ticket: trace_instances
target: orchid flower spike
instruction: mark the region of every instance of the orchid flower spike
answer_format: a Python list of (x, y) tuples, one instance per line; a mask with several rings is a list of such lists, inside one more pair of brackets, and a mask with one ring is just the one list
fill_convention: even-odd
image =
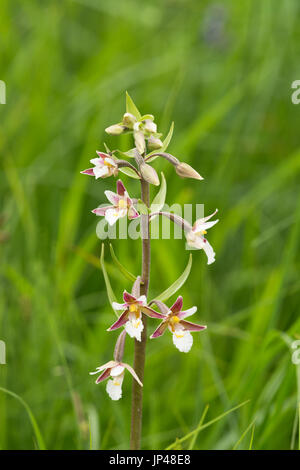
[(126, 216), (127, 215), (130, 220), (139, 217), (139, 213), (137, 211), (134, 207), (133, 202), (129, 196), (121, 180), (117, 180), (117, 193), (107, 190), (105, 192), (106, 197), (112, 205), (97, 208), (91, 211), (99, 216), (105, 216), (105, 218), (110, 225), (113, 225), (118, 219)]
[(206, 217), (197, 220), (194, 224), (191, 230), (190, 230), (185, 233), (188, 245), (194, 248), (199, 249), (203, 249), (207, 256), (208, 261), (207, 262), (208, 265), (213, 263), (215, 260), (215, 253), (212, 247), (204, 236), (207, 232), (207, 230), (216, 224), (219, 220), (212, 221), (208, 222), (208, 220), (214, 216), (218, 211), (216, 208), (215, 212)]
[(170, 309), (162, 302), (159, 301), (155, 301), (163, 314), (164, 319), (159, 326), (150, 337), (152, 339), (163, 335), (166, 329), (168, 328), (172, 334), (175, 347), (182, 352), (189, 352), (193, 343), (193, 338), (190, 331), (200, 331), (206, 329), (206, 326), (195, 324), (183, 319), (194, 314), (197, 310), (196, 306), (184, 311), (182, 310), (183, 302), (182, 296), (179, 296)]
[(118, 172), (118, 165), (115, 158), (108, 154), (102, 152), (96, 151), (98, 158), (91, 159), (90, 161), (94, 166), (94, 168), (91, 168), (81, 171), (82, 174), (86, 174), (88, 175), (95, 176), (96, 179), (101, 178), (105, 178), (111, 176), (117, 176)]
[(142, 317), (142, 313), (143, 313), (150, 317), (155, 318), (164, 319), (163, 315), (147, 306), (147, 300), (145, 295), (140, 296), (139, 287), (140, 289), (140, 277), (138, 277), (134, 284), (131, 295), (125, 290), (123, 294), (124, 303), (120, 304), (115, 302), (112, 305), (115, 310), (123, 310), (123, 312), (119, 318), (107, 331), (111, 331), (119, 328), (125, 325), (125, 329), (129, 336), (138, 340), (141, 341), (141, 334), (144, 328)]
[(142, 388), (143, 385), (140, 380), (133, 368), (127, 364), (122, 362), (110, 361), (105, 364), (97, 368), (95, 372), (90, 372), (90, 375), (98, 374), (98, 373), (102, 372), (98, 377), (95, 383), (97, 384), (109, 378), (106, 386), (106, 390), (108, 394), (112, 400), (119, 400), (122, 396), (122, 385), (125, 373), (125, 369), (127, 369)]

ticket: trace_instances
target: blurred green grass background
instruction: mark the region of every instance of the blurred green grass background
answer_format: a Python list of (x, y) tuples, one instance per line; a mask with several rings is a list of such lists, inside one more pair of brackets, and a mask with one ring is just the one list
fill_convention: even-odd
[[(299, 184), (300, 162), (299, 133), (299, 108), (291, 103), (291, 83), (299, 77), (299, 2), (295, 0), (232, 0), (220, 1), (172, 0), (145, 2), (134, 0), (51, 0), (37, 1), (2, 0), (0, 8), (1, 44), (1, 77), (7, 85), (7, 105), (0, 105), (1, 198), (0, 337), (7, 345), (7, 365), (0, 365), (0, 386), (23, 398), (34, 415), (47, 449), (129, 448), (131, 379), (125, 377), (122, 401), (113, 404), (106, 395), (105, 386), (96, 386), (88, 372), (110, 359), (116, 335), (105, 331), (114, 319), (106, 294), (102, 271), (89, 262), (99, 258), (101, 244), (95, 232), (98, 220), (89, 211), (104, 201), (103, 191), (115, 185), (112, 179), (97, 182), (79, 173), (104, 143), (127, 150), (128, 141), (105, 136), (103, 128), (118, 121), (125, 110), (125, 89), (129, 92), (142, 112), (154, 114), (162, 132), (166, 133), (172, 119), (176, 125), (169, 151), (195, 167), (206, 179), (202, 182), (180, 179), (166, 162), (154, 162), (156, 169), (164, 171), (168, 184), (167, 204), (204, 203), (206, 214), (219, 207), (220, 223), (208, 234), (217, 254), (216, 263), (207, 267), (204, 252), (194, 252), (191, 276), (182, 290), (186, 307), (199, 306), (194, 320), (208, 325), (207, 332), (194, 336), (194, 347), (187, 356), (174, 349), (169, 335), (148, 344), (144, 396), (143, 448), (162, 449), (197, 427), (204, 409), (208, 404), (207, 422), (249, 398), (250, 402), (182, 444), (184, 448), (213, 449), (249, 448), (252, 433), (254, 449), (297, 449), (299, 436), (297, 408), (300, 402), (300, 368), (292, 363), (290, 342), (299, 337), (299, 240), (300, 218)], [(16, 398), (0, 391), (0, 449), (36, 449), (38, 441), (25, 408)], [(189, 259), (182, 240), (165, 240), (152, 242), (151, 297), (159, 293), (178, 277)], [(118, 258), (134, 273), (139, 273), (140, 245), (138, 241), (112, 242)], [(129, 283), (121, 281), (106, 244), (106, 266), (118, 298)], [(131, 192), (138, 190), (138, 182), (123, 178)], [(130, 344), (125, 357), (131, 364), (133, 352)]]

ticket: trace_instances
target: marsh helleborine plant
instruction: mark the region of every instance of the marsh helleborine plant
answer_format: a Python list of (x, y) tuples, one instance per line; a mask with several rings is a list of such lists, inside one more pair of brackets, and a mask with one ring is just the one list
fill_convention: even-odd
[[(201, 249), (206, 253), (208, 265), (215, 261), (214, 250), (205, 237), (206, 231), (219, 221), (209, 221), (217, 212), (196, 221), (193, 226), (176, 214), (162, 211), (165, 201), (166, 186), (163, 174), (160, 182), (157, 173), (150, 163), (157, 158), (164, 158), (172, 165), (179, 176), (185, 178), (203, 179), (195, 169), (166, 152), (173, 130), (173, 123), (165, 139), (161, 140), (162, 135), (158, 131), (152, 115), (142, 115), (126, 92), (126, 111), (121, 122), (107, 128), (106, 133), (113, 135), (132, 133), (135, 147), (126, 152), (116, 150), (110, 151), (105, 145), (105, 152), (96, 151), (98, 157), (91, 160), (93, 167), (81, 172), (97, 179), (118, 176), (120, 172), (132, 178), (140, 180), (141, 190), (141, 197), (130, 197), (121, 179), (117, 179), (116, 192), (104, 191), (110, 205), (98, 207), (92, 211), (96, 216), (104, 216), (109, 225), (113, 225), (119, 219), (125, 217), (129, 219), (140, 218), (142, 241), (142, 274), (133, 279), (133, 285), (131, 293), (124, 290), (122, 303), (112, 302), (113, 310), (122, 312), (116, 321), (108, 328), (109, 332), (122, 328), (115, 347), (113, 360), (97, 368), (92, 374), (99, 374), (96, 384), (107, 379), (106, 391), (112, 400), (119, 400), (122, 396), (122, 384), (126, 369), (133, 377), (131, 435), (131, 449), (140, 449), (142, 421), (142, 394), (147, 334), (147, 316), (160, 322), (151, 334), (150, 339), (159, 338), (167, 329), (171, 333), (174, 346), (180, 351), (187, 353), (191, 349), (193, 342), (192, 332), (199, 332), (207, 327), (185, 320), (196, 312), (197, 307), (183, 309), (183, 299), (180, 295), (170, 308), (161, 300), (166, 300), (166, 296), (148, 302), (147, 298), (150, 275), (150, 223), (157, 216), (163, 216), (170, 219), (184, 230), (188, 246), (194, 249)], [(135, 339), (134, 368), (123, 362), (125, 339), (127, 335)], [(155, 207), (150, 205), (150, 184), (161, 187), (155, 198)], [(179, 284), (174, 283), (168, 291), (167, 299), (178, 290), (190, 272), (185, 270), (186, 274)], [(122, 272), (132, 279), (132, 275), (123, 267)], [(152, 305), (156, 305), (159, 311), (153, 310)], [(127, 159), (131, 159), (135, 164), (130, 163)]]

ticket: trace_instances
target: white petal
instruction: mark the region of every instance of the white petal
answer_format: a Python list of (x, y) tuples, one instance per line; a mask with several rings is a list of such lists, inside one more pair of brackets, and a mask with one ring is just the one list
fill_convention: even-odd
[(115, 161), (116, 160), (111, 159), (113, 158), (106, 157), (105, 160), (105, 162), (110, 164), (111, 165), (115, 167), (117, 167), (117, 165)]
[(173, 342), (176, 348), (180, 351), (185, 353), (189, 352), (192, 346), (193, 342), (193, 338), (189, 331), (183, 330), (178, 330), (173, 333)]
[(111, 399), (115, 401), (120, 399), (122, 396), (122, 380), (118, 380), (118, 378), (114, 378), (113, 380), (108, 380), (106, 387), (106, 390)]
[(135, 338), (139, 341), (141, 341), (141, 334), (144, 328), (143, 322), (142, 322), (141, 318), (136, 319), (136, 317), (134, 320), (130, 319), (130, 320), (126, 322), (125, 327), (126, 332), (128, 333), (130, 337)]
[(99, 373), (99, 372), (105, 370), (103, 369), (111, 368), (118, 364), (116, 361), (109, 361), (101, 366), (97, 367), (95, 371), (88, 373), (91, 375), (93, 375)]
[(196, 222), (194, 230), (197, 234), (197, 232), (201, 232), (206, 230), (210, 228), (216, 224), (217, 222), (218, 224), (219, 219), (216, 219), (218, 220), (208, 222), (204, 222), (204, 223), (197, 224), (197, 222)]
[(116, 377), (120, 375), (124, 372), (125, 369), (124, 366), (118, 365), (114, 367), (113, 367), (110, 372), (110, 374), (112, 377)]
[(215, 253), (212, 247), (207, 240), (204, 243), (202, 248), (203, 248), (206, 254), (208, 259), (207, 263), (208, 265), (213, 263), (215, 260)]
[(148, 304), (147, 303), (147, 299), (145, 295), (140, 296), (137, 300), (137, 301), (142, 302), (143, 302), (144, 305)]
[(110, 173), (108, 167), (104, 166), (100, 167), (101, 166), (95, 166), (93, 169), (94, 174), (96, 179), (100, 178), (101, 177), (105, 176)]
[(113, 309), (118, 310), (124, 310), (126, 308), (126, 304), (122, 303), (121, 305), (121, 303), (113, 302), (112, 305)]
[(108, 190), (104, 191), (104, 193), (105, 195), (109, 201), (110, 202), (115, 206), (117, 206), (120, 199), (120, 196), (112, 191)]
[(207, 216), (199, 219), (195, 222), (194, 226), (205, 223), (206, 222), (214, 216), (218, 211), (218, 210), (217, 208), (214, 212)]
[(202, 249), (205, 242), (203, 240), (203, 236), (198, 235), (192, 230), (190, 230), (186, 235), (187, 243), (192, 247), (198, 249)]
[(99, 374), (99, 370), (95, 370), (97, 371), (89, 372), (90, 376), (91, 375)]
[(90, 164), (91, 163), (96, 166), (103, 166), (103, 159), (99, 157), (100, 158), (94, 158), (90, 160)]
[(106, 210), (105, 217), (105, 218), (109, 224), (110, 225), (112, 226), (122, 215), (120, 215), (120, 211), (119, 210), (115, 208), (113, 208)]
[(193, 307), (191, 307), (191, 308), (181, 312), (184, 313), (184, 318), (186, 318), (192, 315), (197, 311), (197, 307), (195, 306)]

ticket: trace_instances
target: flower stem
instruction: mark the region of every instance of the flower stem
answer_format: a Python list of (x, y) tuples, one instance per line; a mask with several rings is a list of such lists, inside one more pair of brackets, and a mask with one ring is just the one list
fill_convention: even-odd
[[(140, 448), (142, 425), (142, 410), (143, 388), (133, 379), (132, 398), (131, 434), (130, 443), (131, 450), (139, 450)], [(142, 274), (141, 278), (143, 282), (141, 285), (141, 295), (147, 295), (150, 275), (150, 245), (149, 222), (149, 215), (141, 215), (142, 252)], [(144, 378), (145, 354), (147, 334), (147, 318), (143, 313), (142, 317), (144, 328), (142, 333), (140, 342), (135, 339), (134, 362), (134, 369), (142, 383)], [(142, 179), (141, 182), (141, 199), (149, 208), (149, 183)]]

